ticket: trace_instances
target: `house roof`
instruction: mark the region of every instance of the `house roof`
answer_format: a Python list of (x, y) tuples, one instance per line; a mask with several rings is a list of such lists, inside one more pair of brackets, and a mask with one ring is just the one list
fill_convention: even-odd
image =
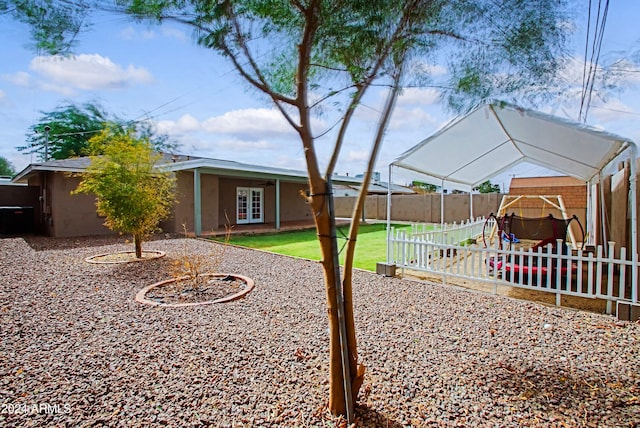
[[(386, 195), (389, 190), (389, 183), (382, 181), (372, 181), (368, 187), (368, 194), (375, 194)], [(358, 194), (361, 187), (359, 184), (355, 185), (339, 184), (335, 186), (335, 190), (340, 190), (344, 193), (352, 193), (356, 196)], [(416, 192), (410, 188), (396, 184), (391, 183), (391, 194), (413, 194)], [(351, 192), (347, 192), (350, 190)]]
[(586, 182), (597, 176), (602, 169), (625, 150), (636, 146), (630, 139), (538, 112), (502, 102), (493, 102), (480, 105), (465, 116), (457, 119), (404, 153), (390, 164), (423, 174), (428, 177), (430, 182), (469, 191), (474, 187), (523, 161), (548, 168), (571, 176)]
[[(308, 178), (306, 171), (288, 169), (242, 163), (234, 161), (198, 157), (177, 155), (163, 154), (163, 163), (159, 166), (173, 172), (182, 171), (191, 171), (198, 169), (205, 173), (246, 178), (277, 179), (292, 181), (306, 182)], [(13, 183), (25, 182), (30, 175), (38, 171), (54, 171), (74, 173), (83, 172), (90, 164), (90, 157), (82, 157), (31, 164), (12, 179)], [(336, 184), (361, 184), (361, 179), (336, 175), (331, 178)]]
[(32, 172), (39, 171), (56, 171), (73, 173), (74, 172), (82, 172), (90, 165), (90, 158), (86, 157), (80, 157), (78, 158), (72, 158), (61, 160), (56, 160), (39, 163), (33, 163), (29, 165), (15, 176), (12, 181), (15, 182), (20, 182), (25, 180)]

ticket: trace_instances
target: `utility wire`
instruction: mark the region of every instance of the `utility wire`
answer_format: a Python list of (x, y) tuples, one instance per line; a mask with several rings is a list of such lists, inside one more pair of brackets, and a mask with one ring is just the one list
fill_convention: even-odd
[(605, 0), (604, 8), (602, 5), (602, 0), (598, 0), (598, 6), (595, 18), (594, 34), (591, 47), (591, 54), (589, 58), (588, 57), (592, 9), (592, 1), (590, 0), (589, 5), (587, 29), (587, 36), (585, 46), (585, 54), (583, 72), (583, 82), (579, 115), (579, 119), (584, 123), (586, 123), (588, 112), (592, 97), (601, 49), (608, 12), (609, 4), (609, 0)]

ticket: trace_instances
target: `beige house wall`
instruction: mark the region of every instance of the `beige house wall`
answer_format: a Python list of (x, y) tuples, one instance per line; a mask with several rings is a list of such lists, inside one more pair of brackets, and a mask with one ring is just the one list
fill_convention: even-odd
[(86, 194), (70, 195), (76, 189), (80, 181), (80, 177), (71, 177), (61, 172), (48, 173), (44, 184), (48, 200), (44, 208), (45, 220), (51, 236), (65, 237), (114, 234), (103, 224), (105, 219), (96, 213), (95, 196)]
[[(185, 226), (189, 232), (194, 230), (194, 173), (187, 171), (181, 171), (176, 174), (176, 200), (171, 217), (161, 225), (162, 229), (167, 232), (183, 233)], [(217, 230), (219, 221), (217, 208), (220, 191), (219, 177), (208, 174), (200, 174), (201, 190), (201, 213), (202, 228), (203, 232), (213, 230)]]
[[(264, 193), (264, 223), (275, 223), (275, 213), (276, 193), (274, 180), (254, 179), (230, 178), (220, 177), (220, 199), (218, 217), (220, 221), (218, 227), (223, 227), (226, 221), (225, 213), (232, 225), (236, 223), (236, 193), (238, 187), (243, 187), (262, 188)], [(297, 221), (311, 218), (311, 213), (304, 199), (299, 193), (307, 188), (306, 184), (300, 183), (280, 182), (280, 221)]]
[[(50, 236), (63, 237), (115, 234), (103, 225), (104, 219), (97, 215), (95, 205), (95, 195), (70, 195), (76, 189), (80, 181), (80, 177), (73, 177), (61, 172), (41, 172), (29, 179), (29, 186), (41, 186), (45, 201), (42, 205), (44, 233)], [(236, 187), (247, 187), (262, 188), (264, 192), (264, 223), (275, 223), (276, 206), (275, 180), (231, 178), (201, 173), (201, 215), (203, 232), (217, 230), (225, 225), (227, 213), (231, 225), (236, 224)], [(183, 233), (183, 223), (189, 232), (194, 231), (194, 173), (190, 171), (181, 171), (176, 174), (176, 201), (170, 217), (159, 225), (164, 232)], [(301, 194), (307, 187), (306, 183), (280, 182), (280, 221), (310, 220), (312, 216), (309, 208)], [(35, 207), (39, 213), (41, 207)]]
[(310, 207), (306, 202), (305, 198), (302, 196), (308, 188), (307, 183), (281, 183), (280, 190), (280, 213), (281, 221), (293, 221), (312, 220), (312, 213)]

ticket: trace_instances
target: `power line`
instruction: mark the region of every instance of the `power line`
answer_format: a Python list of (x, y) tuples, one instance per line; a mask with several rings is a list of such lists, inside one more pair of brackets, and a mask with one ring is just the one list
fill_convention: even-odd
[[(591, 48), (591, 56), (588, 58), (592, 8), (592, 1), (590, 0), (589, 3), (587, 29), (587, 34), (585, 46), (585, 54), (583, 72), (583, 82), (579, 117), (585, 124), (592, 96), (597, 71), (601, 48), (604, 36), (604, 31), (608, 14), (609, 0), (605, 0), (604, 9), (602, 6), (602, 0), (598, 0), (598, 7), (595, 22), (594, 35)], [(587, 68), (587, 61), (590, 63)]]
[(622, 113), (636, 116), (640, 116), (640, 113), (616, 109), (609, 108), (601, 106), (594, 106), (596, 105), (590, 107), (602, 110), (605, 110), (618, 113)]

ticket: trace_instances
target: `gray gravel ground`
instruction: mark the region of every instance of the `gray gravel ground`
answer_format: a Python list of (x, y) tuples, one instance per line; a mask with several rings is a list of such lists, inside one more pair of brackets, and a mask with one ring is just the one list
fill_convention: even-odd
[[(106, 426), (325, 427), (341, 425), (327, 414), (325, 404), (328, 393), (328, 341), (322, 275), (317, 263), (237, 248), (228, 248), (221, 270), (253, 277), (257, 287), (245, 299), (227, 304), (176, 309), (144, 306), (133, 301), (137, 291), (146, 285), (166, 278), (170, 259), (183, 240), (157, 240), (145, 244), (145, 248), (166, 251), (167, 258), (141, 263), (102, 266), (85, 263), (82, 258), (95, 254), (132, 249), (121, 238), (65, 239), (0, 239), (0, 426)], [(609, 316), (552, 307), (438, 285), (382, 277), (359, 271), (355, 276), (355, 303), (361, 359), (369, 367), (357, 412), (357, 426), (384, 427), (426, 426), (547, 427), (640, 427), (640, 323), (619, 323)], [(208, 251), (210, 243), (192, 240), (186, 243), (193, 252)]]

